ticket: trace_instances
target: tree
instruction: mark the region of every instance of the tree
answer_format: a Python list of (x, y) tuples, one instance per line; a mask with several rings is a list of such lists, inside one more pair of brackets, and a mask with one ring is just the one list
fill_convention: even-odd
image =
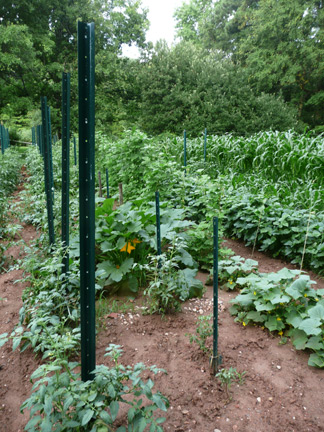
[[(99, 90), (98, 118), (105, 117), (99, 112), (107, 107), (99, 102), (106, 101), (105, 94), (106, 83), (110, 81), (112, 86), (122, 89), (124, 85), (120, 81), (125, 77), (124, 63), (120, 58), (122, 45), (135, 43), (145, 48), (145, 31), (148, 26), (146, 10), (141, 8), (140, 0), (21, 0), (17, 2), (5, 0), (0, 0), (0, 42), (2, 50), (0, 57), (0, 92), (7, 98), (0, 98), (0, 116), (7, 112), (8, 103), (17, 109), (11, 109), (11, 115), (23, 115), (26, 111), (17, 100), (28, 100), (26, 107), (39, 107), (40, 95), (46, 95), (53, 111), (54, 130), (60, 128), (59, 116), (54, 115), (60, 111), (61, 103), (61, 81), (62, 71), (71, 71), (72, 113), (76, 111), (77, 102), (77, 21), (95, 22), (96, 62), (98, 66), (96, 73), (96, 85)], [(126, 95), (122, 92), (111, 92), (109, 96), (112, 106), (120, 106), (120, 99)], [(119, 116), (118, 110), (111, 109), (110, 121), (118, 121)], [(72, 114), (71, 118), (76, 128), (77, 123)]]
[(144, 65), (142, 73), (139, 78), (142, 85), (141, 126), (147, 132), (153, 134), (169, 131), (180, 135), (185, 128), (192, 135), (199, 135), (205, 127), (212, 133), (220, 133), (231, 132), (242, 135), (249, 134), (262, 130), (272, 129), (283, 130), (296, 126), (296, 119), (294, 110), (289, 108), (280, 98), (265, 94), (258, 94), (249, 86), (247, 74), (229, 59), (225, 60), (219, 56), (205, 51), (191, 43), (183, 42), (172, 48), (167, 47), (166, 43), (160, 42), (156, 47), (151, 60)]
[(234, 63), (248, 71), (249, 81), (257, 92), (281, 93), (286, 101), (294, 105), (298, 110), (299, 118), (313, 126), (324, 123), (324, 115), (321, 108), (324, 98), (323, 78), (324, 46), (323, 34), (324, 30), (324, 19), (323, 2), (316, 0), (287, 0), (283, 1), (271, 0), (221, 0), (217, 2), (198, 0), (191, 0), (188, 6), (182, 6), (175, 15), (178, 20), (179, 35), (188, 34), (185, 30), (188, 26), (186, 19), (185, 11), (193, 7), (197, 11), (198, 4), (204, 3), (205, 7), (200, 9), (200, 14), (195, 15), (196, 22), (190, 21), (190, 28), (195, 28), (203, 46), (210, 50), (222, 51), (225, 58), (230, 57)]

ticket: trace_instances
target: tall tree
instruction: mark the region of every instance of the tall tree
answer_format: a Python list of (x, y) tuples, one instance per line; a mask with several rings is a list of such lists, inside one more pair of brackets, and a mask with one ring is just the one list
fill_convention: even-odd
[[(55, 121), (55, 112), (60, 110), (61, 102), (61, 74), (64, 69), (72, 72), (72, 104), (76, 100), (77, 78), (77, 20), (95, 22), (96, 30), (96, 60), (99, 65), (96, 76), (97, 87), (102, 88), (107, 80), (123, 78), (124, 74), (114, 70), (122, 67), (123, 63), (118, 60), (123, 44), (137, 44), (141, 47), (145, 47), (145, 32), (148, 26), (146, 10), (142, 8), (139, 0), (0, 0), (0, 45), (2, 49), (0, 56), (0, 91), (6, 98), (0, 97), (0, 115), (8, 112), (8, 100), (11, 104), (14, 96), (16, 103), (19, 98), (29, 99), (26, 109), (31, 105), (38, 106), (40, 94), (46, 94), (52, 107)], [(20, 103), (20, 110), (17, 106), (16, 115), (27, 114)], [(119, 104), (118, 100), (114, 99), (112, 103)], [(60, 122), (58, 118), (56, 122), (59, 128)], [(104, 89), (99, 93), (104, 96)], [(114, 83), (120, 87), (119, 81)], [(104, 107), (98, 103), (99, 109)]]
[(160, 42), (156, 47), (151, 59), (144, 66), (139, 78), (142, 88), (141, 119), (141, 126), (147, 132), (154, 134), (168, 131), (180, 134), (185, 128), (192, 135), (199, 135), (206, 126), (210, 132), (217, 133), (232, 132), (239, 135), (249, 134), (260, 130), (275, 129), (281, 130), (296, 127), (296, 120), (294, 110), (290, 109), (282, 100), (272, 95), (258, 94), (249, 86), (247, 74), (236, 66), (230, 59), (224, 60), (219, 56), (205, 51), (190, 42), (183, 42), (170, 49), (164, 42)]
[(248, 71), (250, 82), (258, 91), (263, 91), (277, 94), (282, 93), (285, 100), (293, 104), (298, 108), (299, 116), (302, 120), (313, 126), (324, 123), (324, 115), (321, 106), (324, 100), (324, 67), (324, 20), (323, 1), (315, 0), (286, 0), (281, 2), (276, 0), (220, 0), (216, 2), (205, 0), (191, 0), (188, 6), (184, 5), (177, 11), (176, 16), (178, 21), (179, 35), (190, 34), (184, 30), (189, 26), (185, 18), (185, 11), (192, 7), (197, 8), (199, 4), (204, 3), (205, 7), (201, 9), (195, 22), (190, 21), (190, 28), (194, 28), (203, 46), (209, 49), (222, 51), (225, 57), (230, 57), (234, 62)]

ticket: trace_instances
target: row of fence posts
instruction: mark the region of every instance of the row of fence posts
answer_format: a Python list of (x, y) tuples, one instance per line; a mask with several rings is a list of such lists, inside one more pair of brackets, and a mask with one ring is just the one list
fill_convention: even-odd
[[(83, 382), (94, 378), (93, 373), (96, 363), (95, 328), (95, 139), (94, 126), (95, 122), (94, 55), (94, 24), (78, 22), (78, 81), (79, 103), (79, 214), (80, 236), (80, 299), (81, 321), (81, 375)], [(70, 74), (63, 72), (62, 77), (62, 203), (61, 220), (62, 243), (65, 250), (63, 258), (63, 272), (68, 278), (69, 268), (69, 194), (70, 172)], [(46, 97), (41, 97), (42, 124), (32, 129), (32, 143), (37, 146), (44, 160), (44, 171), (49, 237), (51, 248), (55, 242), (53, 213), (54, 191), (52, 156), (52, 145), (50, 111)], [(213, 355), (211, 359), (211, 366), (215, 372), (222, 358), (217, 353), (218, 333), (218, 218), (214, 218), (214, 317), (213, 324), (214, 332)], [(161, 243), (159, 191), (155, 193), (156, 207), (157, 256), (162, 254)], [(186, 169), (186, 133), (184, 133), (184, 165)], [(77, 163), (76, 140), (73, 136), (74, 152), (74, 162)], [(109, 174), (106, 168), (107, 197), (109, 197)], [(206, 140), (207, 132), (205, 128), (204, 151), (204, 157), (206, 161)], [(58, 137), (54, 135), (53, 142), (57, 141)]]
[(5, 125), (0, 124), (0, 135), (1, 149), (1, 153), (4, 154), (5, 150), (10, 147), (10, 142), (9, 129), (4, 126)]

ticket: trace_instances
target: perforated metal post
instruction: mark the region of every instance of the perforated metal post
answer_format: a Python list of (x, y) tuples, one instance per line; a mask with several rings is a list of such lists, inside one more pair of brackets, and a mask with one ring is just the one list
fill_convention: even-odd
[(74, 147), (74, 164), (77, 165), (77, 154), (76, 139), (74, 135), (73, 139)]
[(210, 360), (212, 372), (215, 376), (219, 365), (221, 364), (222, 360), (221, 356), (218, 353), (218, 218), (214, 216), (213, 221), (213, 355)]
[(107, 193), (107, 198), (111, 197), (110, 196), (109, 187), (109, 173), (107, 167), (106, 170), (106, 177)]
[(0, 125), (0, 131), (1, 147), (1, 151), (3, 155), (4, 153), (5, 148), (4, 139), (4, 126), (2, 125)]
[[(159, 195), (159, 191), (157, 191), (155, 192), (156, 212), (156, 229), (157, 249), (157, 254), (158, 256), (161, 255), (162, 251), (161, 250), (161, 237), (160, 218), (160, 206)], [(160, 267), (160, 261), (158, 264), (158, 267)]]
[[(62, 77), (62, 206), (61, 210), (62, 222), (62, 243), (67, 248), (69, 245), (69, 194), (70, 172), (70, 74), (63, 72)], [(66, 249), (65, 251), (63, 263), (62, 273), (67, 274), (69, 270), (69, 255)]]
[(187, 154), (186, 139), (186, 130), (184, 130), (184, 170), (186, 175), (187, 158)]
[(94, 45), (94, 24), (78, 22), (78, 73), (79, 95), (79, 179), (80, 201), (80, 279), (81, 327), (81, 375), (83, 382), (94, 378), (93, 372), (96, 363), (95, 342), (95, 138), (94, 134), (95, 128), (95, 91), (94, 80), (95, 68)]
[(42, 136), (44, 156), (44, 168), (45, 188), (47, 208), (48, 221), (49, 241), (52, 246), (55, 241), (54, 229), (53, 210), (53, 203), (52, 199), (53, 197), (51, 187), (50, 161), (49, 141), (48, 116), (47, 98), (42, 96), (41, 101), (42, 125)]
[(47, 119), (48, 123), (48, 140), (49, 160), (49, 165), (50, 177), (51, 185), (52, 197), (53, 203), (55, 198), (54, 193), (54, 178), (53, 171), (52, 152), (52, 140), (51, 121), (51, 111), (49, 106), (47, 107), (48, 113)]

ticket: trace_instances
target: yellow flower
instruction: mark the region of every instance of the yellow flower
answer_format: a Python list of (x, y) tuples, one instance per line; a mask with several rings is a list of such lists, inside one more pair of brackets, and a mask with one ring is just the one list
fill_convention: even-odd
[(246, 324), (243, 320), (243, 324), (242, 322), (243, 326), (246, 326)]
[(304, 294), (304, 297), (307, 298), (307, 294)]
[(283, 335), (283, 331), (279, 331), (278, 333), (281, 337)]
[(256, 291), (255, 290), (253, 294), (256, 295)]
[(141, 241), (136, 238), (132, 240), (131, 240), (134, 245), (137, 244), (141, 243)]
[(233, 284), (233, 281), (232, 280), (228, 280), (229, 284)]
[(119, 250), (122, 252), (126, 252), (130, 254), (132, 250), (135, 250), (135, 248), (133, 245), (132, 247), (132, 243), (133, 242), (129, 241)]
[(281, 318), (279, 317), (277, 317), (277, 321), (281, 321)]
[(319, 299), (317, 298), (315, 298), (315, 301), (319, 301)]

